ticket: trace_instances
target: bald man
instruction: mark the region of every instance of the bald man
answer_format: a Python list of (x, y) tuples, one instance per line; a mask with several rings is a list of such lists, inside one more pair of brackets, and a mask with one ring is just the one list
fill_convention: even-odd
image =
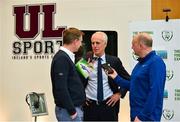
[(131, 79), (130, 82), (128, 82), (116, 73), (115, 69), (113, 73), (107, 75), (114, 79), (114, 82), (118, 84), (120, 86), (126, 88), (130, 91), (130, 105), (131, 113), (130, 111), (131, 120), (136, 122), (143, 121), (160, 121), (161, 119), (162, 112), (163, 106), (163, 96), (166, 77), (166, 68), (165, 64), (161, 58), (152, 50), (152, 45), (153, 41), (150, 35), (146, 33), (139, 33), (133, 37), (132, 44), (132, 48), (134, 52), (139, 58), (138, 57), (138, 62), (134, 68), (131, 75)]
[[(101, 75), (98, 69), (99, 59), (101, 62), (101, 64), (107, 63), (111, 65), (118, 73), (122, 77), (128, 80), (130, 79), (130, 77), (128, 73), (123, 66), (122, 63), (118, 57), (112, 56), (105, 54), (105, 49), (107, 45), (108, 39), (106, 33), (102, 32), (96, 32), (92, 35), (91, 40), (92, 52), (92, 56), (87, 56), (89, 57), (93, 57), (93, 58), (92, 62), (90, 62), (94, 68), (94, 69), (90, 74), (89, 78), (85, 80), (84, 80), (86, 96), (86, 104), (84, 107), (84, 120), (87, 121), (118, 121), (119, 106), (120, 102), (120, 98), (124, 97), (127, 91), (127, 89), (121, 88), (116, 84), (113, 81), (113, 79), (107, 77), (107, 76), (101, 66), (100, 67), (100, 68), (102, 72), (102, 83), (101, 88), (100, 88), (98, 77), (99, 76)], [(101, 96), (98, 91), (98, 89), (102, 89)]]

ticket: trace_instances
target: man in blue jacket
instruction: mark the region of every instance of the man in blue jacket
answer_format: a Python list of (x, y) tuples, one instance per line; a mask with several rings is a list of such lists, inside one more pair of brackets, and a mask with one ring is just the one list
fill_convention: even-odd
[(166, 76), (166, 68), (165, 64), (162, 59), (158, 56), (156, 55), (155, 51), (152, 50), (152, 43), (153, 41), (151, 37), (146, 33), (140, 33), (135, 36), (134, 37), (132, 43), (132, 48), (137, 56), (139, 56), (138, 61), (139, 61), (134, 68), (131, 75), (131, 79), (130, 82), (129, 82), (121, 77), (121, 76), (117, 75), (116, 71), (114, 69), (114, 73), (107, 75), (114, 79), (114, 82), (121, 86), (122, 87), (127, 88), (130, 92), (130, 107), (131, 121), (160, 121), (162, 113), (163, 105), (163, 96), (165, 84)]

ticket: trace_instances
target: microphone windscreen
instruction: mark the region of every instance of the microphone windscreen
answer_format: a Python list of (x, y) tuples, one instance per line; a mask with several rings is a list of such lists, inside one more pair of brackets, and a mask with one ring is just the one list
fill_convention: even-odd
[(91, 61), (93, 58), (93, 52), (92, 51), (88, 51), (86, 54), (85, 60), (86, 58), (87, 62), (90, 58)]

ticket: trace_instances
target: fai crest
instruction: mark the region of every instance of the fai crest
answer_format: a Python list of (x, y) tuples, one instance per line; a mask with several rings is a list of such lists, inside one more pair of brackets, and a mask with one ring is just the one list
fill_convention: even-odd
[(173, 32), (171, 31), (162, 31), (162, 38), (166, 41), (170, 41), (171, 40), (173, 36)]
[(173, 70), (167, 70), (166, 73), (166, 80), (170, 81), (173, 77), (174, 75), (174, 74)]
[(135, 55), (134, 51), (133, 53), (132, 51), (132, 56), (135, 61), (137, 61), (139, 57), (140, 56)]
[(163, 117), (167, 120), (171, 120), (172, 119), (174, 115), (174, 111), (172, 110), (164, 109), (163, 112)]

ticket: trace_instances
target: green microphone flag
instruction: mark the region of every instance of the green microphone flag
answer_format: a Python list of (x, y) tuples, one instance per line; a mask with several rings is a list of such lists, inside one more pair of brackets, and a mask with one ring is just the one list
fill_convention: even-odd
[(83, 58), (79, 60), (76, 64), (76, 68), (77, 70), (84, 78), (88, 78), (89, 77), (89, 73), (93, 70), (92, 66), (90, 66), (88, 62), (84, 59)]

